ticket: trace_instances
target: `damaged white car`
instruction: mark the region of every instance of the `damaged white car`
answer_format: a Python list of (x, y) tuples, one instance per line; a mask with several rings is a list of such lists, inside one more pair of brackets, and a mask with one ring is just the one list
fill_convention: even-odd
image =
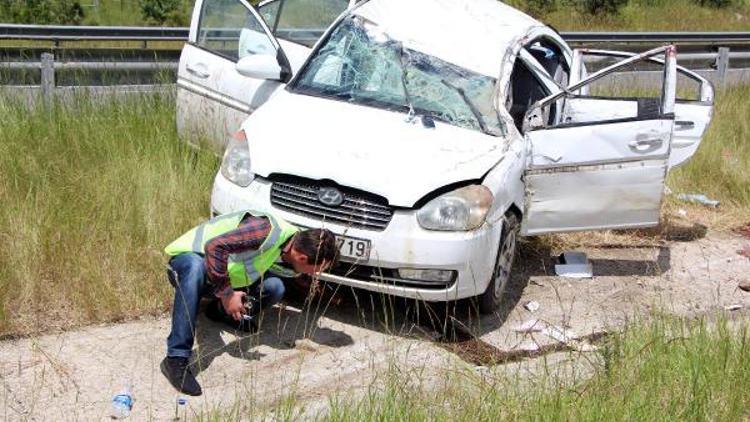
[[(358, 3), (338, 2), (339, 15), (310, 51), (287, 37), (306, 28), (289, 28), (285, 33), (242, 0), (198, 0), (189, 45), (180, 61), (180, 118), (183, 130), (207, 115), (224, 126), (219, 144), (228, 144), (214, 184), (211, 205), (216, 215), (248, 207), (272, 210), (300, 227), (326, 226), (339, 236), (343, 263), (321, 278), (352, 287), (428, 301), (446, 301), (477, 296), (481, 311), (492, 312), (499, 306), (512, 268), (518, 236), (568, 231), (656, 226), (668, 170), (693, 156), (712, 117), (713, 89), (708, 81), (676, 64), (675, 47), (667, 46), (641, 54), (571, 49), (553, 29), (496, 0), (371, 0)], [(205, 11), (218, 3), (242, 5), (246, 13), (236, 35), (231, 59), (208, 48)], [(624, 97), (605, 80), (627, 78), (630, 70), (646, 69), (652, 77), (651, 86)], [(232, 78), (243, 78), (242, 92), (217, 94), (208, 84), (201, 85), (190, 68), (201, 70), (208, 81), (234, 71)], [(249, 115), (238, 133), (228, 127), (231, 117)], [(285, 0), (275, 0), (283, 16)]]

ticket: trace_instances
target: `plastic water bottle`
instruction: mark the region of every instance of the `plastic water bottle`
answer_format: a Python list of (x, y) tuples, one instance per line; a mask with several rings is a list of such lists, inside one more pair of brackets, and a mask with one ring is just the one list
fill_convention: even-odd
[(111, 413), (111, 417), (114, 419), (123, 419), (129, 416), (132, 408), (133, 402), (130, 386), (126, 384), (122, 391), (118, 394), (114, 396), (112, 400)]

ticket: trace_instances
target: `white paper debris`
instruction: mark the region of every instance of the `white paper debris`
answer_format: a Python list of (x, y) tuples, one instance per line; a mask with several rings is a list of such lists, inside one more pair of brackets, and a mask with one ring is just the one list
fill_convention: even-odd
[(561, 264), (555, 264), (555, 271), (558, 276), (572, 278), (589, 278), (593, 277), (593, 268), (584, 252), (568, 251), (559, 256)]
[(732, 304), (734, 305), (729, 305), (725, 307), (725, 310), (730, 311), (734, 311), (739, 310), (743, 308), (743, 305), (739, 304)]
[(537, 311), (540, 307), (540, 305), (538, 302), (534, 301), (530, 301), (525, 304), (524, 303), (524, 308), (533, 313), (533, 312)]
[(546, 327), (546, 323), (543, 322), (537, 319), (531, 319), (518, 326), (512, 329), (513, 331), (521, 333), (525, 333), (540, 332)]

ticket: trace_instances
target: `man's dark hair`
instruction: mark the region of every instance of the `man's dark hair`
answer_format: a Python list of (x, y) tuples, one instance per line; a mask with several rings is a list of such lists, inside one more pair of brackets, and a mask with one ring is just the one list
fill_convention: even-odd
[(320, 265), (324, 262), (329, 262), (333, 266), (338, 258), (338, 251), (336, 245), (336, 240), (334, 235), (330, 230), (324, 229), (310, 229), (297, 232), (294, 242), (294, 248), (308, 257), (308, 264)]

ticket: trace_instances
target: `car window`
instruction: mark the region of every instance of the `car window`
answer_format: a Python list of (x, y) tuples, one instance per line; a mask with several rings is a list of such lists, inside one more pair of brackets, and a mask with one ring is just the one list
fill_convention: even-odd
[(546, 38), (538, 38), (525, 46), (525, 48), (537, 61), (546, 71), (549, 76), (559, 85), (563, 87), (567, 86), (570, 79), (570, 72), (569, 65), (565, 59), (561, 48), (554, 42)]
[(538, 78), (538, 74), (534, 73), (522, 59), (518, 57), (515, 62), (511, 76), (506, 101), (506, 107), (514, 122), (519, 131), (522, 131), (523, 122), (526, 114), (530, 107), (536, 102), (550, 95), (551, 93)]
[(206, 0), (203, 5), (199, 22), (197, 45), (207, 50), (234, 61), (251, 54), (259, 54), (276, 55), (276, 48), (254, 15), (239, 0)]
[(440, 59), (403, 46), (399, 41), (392, 39), (374, 24), (355, 15), (342, 21), (315, 53), (302, 71), (291, 89), (300, 93), (326, 97), (370, 106), (427, 115), (446, 123), (495, 135), (504, 135), (504, 128), (493, 105), (495, 79), (478, 74)]
[(262, 5), (259, 9), (262, 16), (271, 29), (276, 37), (289, 41), (312, 47), (339, 15), (347, 9), (349, 0), (278, 0)]
[(281, 3), (281, 0), (275, 0), (270, 2), (262, 4), (258, 8), (259, 13), (269, 27), (273, 30), (276, 24), (276, 20)]

